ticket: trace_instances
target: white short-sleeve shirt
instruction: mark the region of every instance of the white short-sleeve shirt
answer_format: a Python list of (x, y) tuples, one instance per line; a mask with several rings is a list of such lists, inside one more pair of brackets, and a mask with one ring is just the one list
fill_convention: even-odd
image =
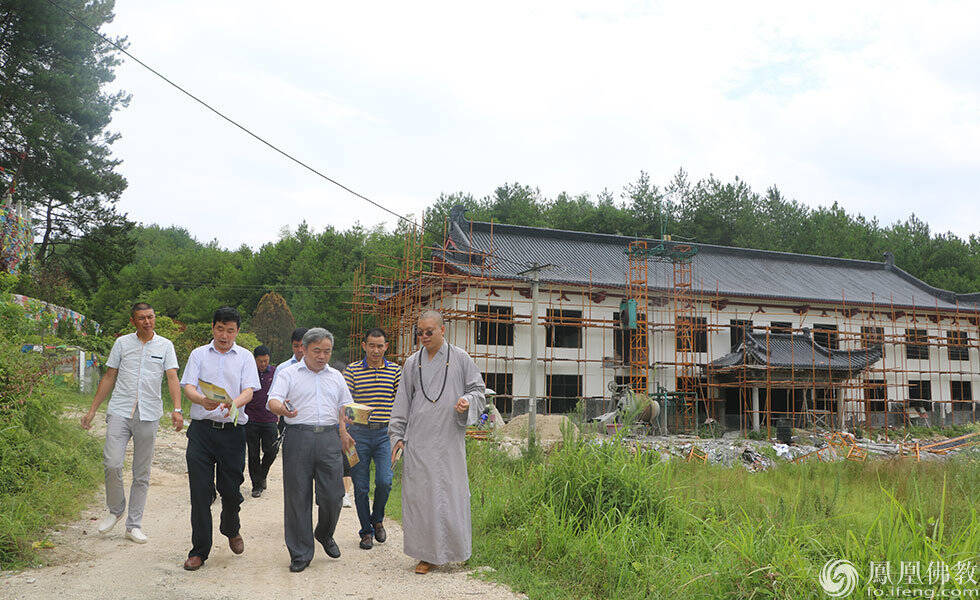
[(277, 373), (269, 393), (269, 399), (288, 400), (298, 414), (295, 418), (284, 417), (286, 424), (302, 424), (320, 426), (338, 425), (340, 407), (353, 402), (349, 389), (341, 372), (327, 365), (319, 373), (309, 369), (304, 359), (288, 367)]
[[(256, 363), (251, 352), (235, 343), (227, 352), (222, 353), (215, 348), (213, 342), (194, 349), (190, 355), (181, 380), (181, 385), (195, 385), (200, 393), (200, 381), (205, 381), (221, 387), (234, 398), (240, 395), (245, 388), (252, 388), (254, 392), (261, 389)], [(209, 412), (201, 405), (195, 403), (191, 405), (190, 418), (196, 420), (206, 419), (221, 422), (232, 422), (231, 414), (225, 415), (225, 410), (221, 406)], [(239, 410), (238, 425), (244, 425), (249, 420), (243, 408)]]
[(118, 374), (107, 408), (107, 413), (126, 418), (132, 418), (138, 405), (141, 422), (159, 420), (163, 414), (161, 387), (163, 376), (167, 370), (179, 368), (173, 344), (170, 340), (156, 334), (144, 344), (135, 333), (120, 336), (115, 340), (106, 363), (107, 367), (118, 369)]

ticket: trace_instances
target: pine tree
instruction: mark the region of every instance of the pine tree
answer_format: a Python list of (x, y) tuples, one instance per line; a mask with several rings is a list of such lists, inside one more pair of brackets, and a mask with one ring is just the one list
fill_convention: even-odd
[[(128, 233), (132, 225), (114, 206), (128, 183), (116, 170), (120, 161), (112, 156), (110, 146), (119, 136), (106, 130), (113, 112), (129, 103), (126, 92), (106, 92), (103, 87), (114, 79), (114, 69), (120, 61), (113, 48), (51, 3), (37, 0), (0, 0), (0, 164), (7, 172), (18, 174), (15, 198), (30, 209), (35, 225), (37, 261), (42, 268), (55, 265), (83, 289), (93, 289), (99, 276), (112, 276), (128, 259), (132, 248)], [(59, 0), (59, 4), (95, 31), (113, 18), (113, 0)]]

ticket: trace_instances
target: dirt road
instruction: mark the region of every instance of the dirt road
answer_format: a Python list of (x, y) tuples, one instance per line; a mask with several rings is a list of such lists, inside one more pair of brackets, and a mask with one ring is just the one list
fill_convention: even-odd
[[(422, 577), (413, 573), (415, 561), (402, 553), (402, 530), (396, 521), (387, 521), (388, 540), (367, 552), (358, 548), (356, 509), (344, 508), (335, 537), (343, 555), (338, 560), (328, 558), (319, 545), (312, 563), (302, 574), (288, 572), (289, 557), (283, 540), (283, 504), (280, 465), (278, 459), (269, 476), (269, 488), (260, 499), (250, 498), (248, 478), (242, 489), (246, 499), (241, 514), (246, 549), (243, 555), (234, 555), (217, 529), (218, 506), (213, 507), (215, 547), (204, 567), (195, 573), (181, 569), (190, 544), (189, 495), (184, 457), (186, 436), (161, 428), (157, 440), (149, 495), (142, 526), (150, 541), (142, 546), (124, 539), (124, 521), (105, 537), (95, 532), (96, 521), (104, 515), (102, 492), (77, 521), (64, 525), (50, 536), (56, 547), (44, 551), (49, 566), (0, 576), (0, 599), (72, 599), (93, 598), (153, 600), (158, 599), (325, 598), (390, 600), (432, 598), (479, 598), (512, 600), (520, 597), (508, 589), (473, 578), (470, 571), (459, 565), (444, 567)], [(104, 421), (92, 427), (95, 435), (104, 435)]]

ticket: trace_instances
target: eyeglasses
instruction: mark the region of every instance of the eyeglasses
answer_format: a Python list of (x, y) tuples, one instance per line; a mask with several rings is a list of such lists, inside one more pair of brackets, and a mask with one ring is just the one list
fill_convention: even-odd
[(420, 337), (429, 337), (433, 335), (435, 333), (436, 329), (427, 329), (423, 330), (417, 330), (417, 335)]

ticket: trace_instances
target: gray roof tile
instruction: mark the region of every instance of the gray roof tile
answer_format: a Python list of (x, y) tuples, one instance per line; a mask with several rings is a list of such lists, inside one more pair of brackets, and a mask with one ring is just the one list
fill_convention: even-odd
[[(980, 307), (980, 294), (957, 294), (930, 286), (887, 261), (877, 262), (699, 244), (693, 244), (699, 251), (692, 261), (695, 290), (729, 296), (825, 303), (874, 304), (883, 309), (892, 306), (903, 308), (960, 310), (974, 314)], [(454, 210), (450, 222), (451, 250), (436, 253), (460, 271), (486, 274), (488, 265), (494, 277), (505, 279), (522, 278), (518, 274), (528, 268), (533, 261), (558, 267), (541, 273), (541, 281), (624, 287), (628, 261), (625, 250), (632, 237), (488, 223), (464, 220), (461, 210)], [(673, 286), (672, 265), (668, 262), (650, 259), (648, 282), (652, 289), (666, 290)], [(660, 244), (661, 240), (647, 240), (652, 245)]]

